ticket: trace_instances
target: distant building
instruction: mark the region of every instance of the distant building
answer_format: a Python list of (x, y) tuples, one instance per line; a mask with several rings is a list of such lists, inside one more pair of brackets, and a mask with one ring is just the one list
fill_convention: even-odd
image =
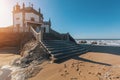
[(41, 14), (41, 11), (39, 7), (38, 11), (33, 8), (33, 4), (29, 5), (29, 7), (26, 7), (24, 3), (23, 3), (22, 7), (17, 3), (13, 8), (13, 31), (16, 32), (29, 32), (30, 30), (30, 26), (35, 26), (33, 27), (37, 30), (35, 31), (40, 31), (38, 30), (42, 28), (39, 27), (43, 27), (44, 30), (42, 30), (46, 33), (49, 33), (51, 25), (51, 21), (49, 20), (50, 21), (46, 21), (42, 20), (44, 19), (42, 12)]

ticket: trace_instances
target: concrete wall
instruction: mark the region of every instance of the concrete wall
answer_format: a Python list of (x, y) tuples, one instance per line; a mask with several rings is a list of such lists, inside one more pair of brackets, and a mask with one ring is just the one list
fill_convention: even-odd
[[(34, 38), (32, 34), (33, 33), (27, 33), (29, 32), (23, 33), (18, 33), (14, 32), (16, 33), (12, 32), (0, 32), (0, 48), (5, 47), (15, 47), (20, 49), (20, 47), (21, 47), (27, 42)], [(3, 36), (3, 34), (4, 34), (4, 35)]]
[(120, 52), (120, 46), (106, 46), (92, 45), (83, 45), (83, 44), (80, 46), (87, 47), (85, 48), (89, 49), (90, 52), (100, 52), (105, 53), (118, 54), (119, 56)]

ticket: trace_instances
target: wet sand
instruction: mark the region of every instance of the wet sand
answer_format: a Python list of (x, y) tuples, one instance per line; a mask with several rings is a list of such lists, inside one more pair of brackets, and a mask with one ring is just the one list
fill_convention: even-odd
[(0, 69), (0, 80), (11, 80), (11, 76), (10, 73), (11, 75), (11, 70), (7, 69)]
[(12, 61), (17, 58), (21, 56), (19, 55), (17, 55), (17, 50), (13, 47), (6, 47), (8, 48), (4, 47), (6, 48), (0, 48), (0, 66), (7, 65), (11, 63), (11, 61)]
[[(1, 67), (11, 64), (11, 62), (15, 59), (21, 57), (18, 55), (16, 55), (16, 51), (18, 51), (14, 49), (16, 48), (11, 48), (7, 47), (9, 48), (0, 48), (0, 67)], [(10, 77), (11, 71), (11, 70), (7, 68), (3, 67), (5, 68), (1, 68), (0, 71), (0, 80), (11, 80), (11, 75)]]

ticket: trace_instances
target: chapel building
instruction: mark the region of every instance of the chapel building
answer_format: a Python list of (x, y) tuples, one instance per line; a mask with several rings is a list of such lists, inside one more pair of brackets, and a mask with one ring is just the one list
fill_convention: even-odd
[(24, 3), (23, 4), (21, 7), (18, 3), (13, 7), (13, 31), (16, 32), (30, 32), (30, 27), (33, 26), (35, 26), (33, 27), (37, 30), (35, 31), (39, 31), (39, 28), (40, 30), (42, 26), (44, 32), (47, 33), (49, 33), (51, 25), (51, 21), (50, 20), (46, 21), (44, 21), (44, 18), (42, 13), (41, 12), (40, 8), (37, 10), (36, 11), (33, 7), (33, 4), (32, 4), (27, 7), (26, 7)]

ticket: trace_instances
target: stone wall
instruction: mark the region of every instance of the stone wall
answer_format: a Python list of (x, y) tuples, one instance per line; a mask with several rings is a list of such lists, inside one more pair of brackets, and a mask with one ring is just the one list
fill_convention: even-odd
[(107, 46), (93, 45), (85, 45), (81, 44), (81, 46), (86, 47), (88, 49), (89, 49), (90, 52), (97, 52), (108, 53), (113, 54), (120, 55), (120, 46)]
[(3, 47), (16, 47), (20, 48), (21, 46), (25, 44), (25, 42), (26, 42), (30, 39), (32, 38), (32, 34), (30, 33), (22, 33), (8, 32), (0, 32), (0, 48)]

